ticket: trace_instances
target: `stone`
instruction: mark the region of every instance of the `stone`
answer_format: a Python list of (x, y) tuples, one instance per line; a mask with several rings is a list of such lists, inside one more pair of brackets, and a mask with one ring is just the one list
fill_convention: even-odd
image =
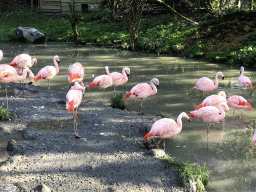
[(162, 149), (152, 149), (146, 152), (146, 154), (150, 156), (153, 156), (157, 158), (160, 158), (165, 155), (165, 151)]
[(37, 29), (30, 27), (18, 27), (17, 29), (16, 27), (15, 33), (17, 37), (18, 40), (23, 42), (36, 43), (41, 43), (45, 42), (45, 35), (37, 30)]
[(7, 147), (7, 151), (11, 151), (10, 152), (14, 151), (16, 146), (17, 146), (17, 142), (13, 139), (9, 140), (11, 141), (8, 141)]

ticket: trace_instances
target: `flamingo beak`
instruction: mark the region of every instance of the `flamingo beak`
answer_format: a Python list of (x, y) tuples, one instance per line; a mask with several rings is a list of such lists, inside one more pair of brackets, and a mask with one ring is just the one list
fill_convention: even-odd
[(224, 80), (224, 76), (222, 76), (222, 80)]
[(191, 119), (189, 118), (188, 120), (190, 124), (191, 120)]
[(160, 85), (156, 85), (157, 89), (159, 86)]
[(59, 65), (60, 61), (60, 60), (58, 60), (57, 62)]

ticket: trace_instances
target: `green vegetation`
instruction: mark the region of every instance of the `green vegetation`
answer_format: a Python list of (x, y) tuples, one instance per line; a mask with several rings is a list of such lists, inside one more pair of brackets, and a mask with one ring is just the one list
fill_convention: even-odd
[(162, 118), (171, 118), (171, 114), (161, 111), (159, 112), (158, 112), (157, 116), (160, 116)]
[(166, 169), (174, 166), (175, 167), (176, 167), (179, 172), (180, 184), (184, 186), (185, 186), (191, 181), (196, 183), (197, 192), (200, 192), (205, 191), (205, 187), (208, 183), (210, 179), (210, 175), (206, 170), (205, 166), (201, 167), (198, 165), (192, 165), (181, 162), (175, 161), (170, 157), (170, 156), (166, 155), (162, 157), (162, 161), (164, 162), (165, 166)]
[(13, 117), (12, 113), (8, 110), (4, 108), (3, 109), (1, 105), (0, 108), (0, 121), (5, 121), (6, 120), (13, 119)]
[(111, 97), (111, 106), (112, 108), (116, 108), (124, 110), (125, 109), (124, 98), (123, 94), (121, 92), (120, 94), (116, 94), (116, 95), (115, 97)]

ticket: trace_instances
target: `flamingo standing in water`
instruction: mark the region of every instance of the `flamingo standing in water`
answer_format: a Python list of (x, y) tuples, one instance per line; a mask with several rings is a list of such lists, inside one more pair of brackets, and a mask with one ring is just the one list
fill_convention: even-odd
[(48, 89), (50, 89), (50, 80), (54, 77), (59, 73), (59, 68), (58, 64), (60, 63), (59, 56), (57, 55), (53, 57), (53, 60), (55, 67), (53, 66), (46, 66), (40, 70), (36, 76), (35, 75), (35, 79), (36, 83), (39, 79), (43, 78), (44, 79), (48, 79)]
[(132, 98), (136, 98), (141, 99), (141, 109), (143, 109), (142, 103), (143, 105), (143, 99), (149, 96), (155, 95), (157, 92), (157, 88), (159, 85), (159, 80), (156, 78), (152, 78), (149, 85), (148, 83), (143, 83), (135, 85), (130, 91), (129, 94), (128, 92), (124, 98), (125, 99), (126, 99), (130, 97)]
[(35, 58), (31, 59), (31, 56), (27, 54), (19, 54), (21, 55), (17, 55), (9, 65), (15, 67), (22, 69), (28, 68), (29, 66), (29, 68), (33, 66), (33, 65), (37, 63), (37, 59)]
[(99, 75), (101, 76), (97, 76), (91, 83), (89, 83), (88, 91), (91, 87), (95, 87), (96, 86), (100, 88), (101, 89), (103, 89), (103, 94), (102, 98), (104, 99), (104, 93), (106, 88), (112, 86), (113, 82), (112, 77), (109, 75)]
[[(249, 86), (250, 87), (252, 87), (252, 84), (249, 78), (248, 77), (243, 75), (244, 71), (244, 67), (242, 66), (241, 65), (240, 72), (240, 76), (238, 78), (239, 87), (241, 88), (245, 87), (245, 88)], [(243, 93), (243, 88), (242, 91)]]
[(239, 109), (242, 113), (241, 109), (250, 108), (252, 110), (254, 110), (252, 106), (251, 106), (249, 102), (245, 101), (247, 100), (241, 96), (235, 95), (228, 97), (227, 102), (228, 106), (234, 108), (233, 116), (234, 114), (236, 109)]
[(162, 139), (163, 141), (163, 145), (165, 151), (165, 139), (169, 138), (176, 135), (180, 133), (182, 129), (182, 123), (181, 119), (185, 117), (186, 118), (190, 121), (190, 119), (188, 115), (184, 112), (183, 112), (178, 116), (176, 124), (175, 120), (168, 118), (163, 118), (155, 122), (152, 127), (149, 133), (144, 136), (143, 140), (145, 141), (149, 139), (161, 138), (160, 139), (160, 141), (156, 144), (157, 148), (159, 148), (159, 145)]
[(196, 110), (206, 106), (213, 106), (218, 107), (220, 103), (225, 102), (223, 103), (227, 103), (226, 96), (225, 92), (223, 91), (221, 91), (217, 94), (219, 95), (211, 95), (207, 97), (203, 100), (201, 104), (200, 104), (194, 109)]
[(254, 147), (256, 143), (256, 129), (253, 136), (254, 143), (253, 146)]
[(214, 82), (212, 80), (207, 77), (203, 77), (199, 79), (198, 80), (195, 85), (194, 85), (192, 89), (196, 88), (197, 89), (201, 90), (203, 92), (210, 92), (216, 90), (219, 84), (218, 81), (218, 76), (221, 76), (223, 81), (224, 77), (224, 76), (222, 72), (218, 72), (215, 77), (215, 85)]
[(115, 89), (116, 91), (116, 86), (122, 85), (126, 83), (128, 81), (128, 77), (130, 74), (130, 69), (126, 67), (122, 69), (122, 73), (114, 72), (110, 73), (109, 70), (108, 66), (105, 67), (105, 68), (107, 75), (110, 75), (111, 76), (113, 81), (112, 86), (114, 86), (114, 95), (116, 94)]
[(75, 64), (70, 65), (68, 70), (69, 74), (68, 78), (69, 84), (76, 82), (77, 82), (82, 86), (84, 87), (83, 81), (84, 75), (84, 67), (78, 62), (73, 63)]
[(14, 67), (10, 66), (6, 64), (2, 64), (1, 66), (0, 64), (0, 81), (1, 83), (5, 83), (5, 91), (7, 102), (7, 108), (8, 110), (8, 105), (7, 88), (7, 83), (12, 82), (20, 81), (26, 78), (27, 74), (29, 69), (27, 68), (23, 70), (23, 72), (22, 76), (19, 76), (17, 73), (17, 72)]
[(81, 86), (78, 82), (75, 82), (74, 84), (68, 92), (66, 96), (66, 108), (69, 113), (71, 109), (73, 111), (74, 127), (74, 131), (76, 138), (79, 138), (77, 127), (76, 121), (77, 115), (77, 109), (81, 103), (83, 95), (83, 94), (85, 91), (85, 87)]

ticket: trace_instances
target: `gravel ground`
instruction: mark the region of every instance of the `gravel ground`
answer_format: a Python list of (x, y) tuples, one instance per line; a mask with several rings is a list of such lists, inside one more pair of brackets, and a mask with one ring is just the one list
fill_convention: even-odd
[[(160, 117), (144, 115), (134, 112), (130, 112), (112, 108), (104, 105), (100, 102), (91, 101), (83, 102), (78, 109), (78, 130), (81, 138), (75, 138), (73, 132), (73, 126), (72, 113), (68, 113), (65, 109), (65, 99), (66, 93), (59, 93), (32, 85), (26, 85), (24, 94), (26, 99), (22, 98), (22, 89), (19, 83), (8, 84), (14, 91), (14, 96), (9, 99), (9, 109), (16, 114), (16, 120), (1, 122), (2, 133), (17, 131), (21, 132), (25, 140), (17, 143), (13, 152), (9, 152), (9, 157), (0, 167), (0, 191), (8, 188), (8, 191), (47, 191), (48, 188), (52, 191), (64, 191), (68, 192), (79, 191), (187, 191), (183, 188), (178, 186), (178, 172), (174, 169), (166, 170), (158, 157), (149, 155), (147, 149), (143, 148), (142, 139), (151, 126)], [(47, 119), (62, 119), (64, 125), (61, 130), (53, 127), (48, 131), (40, 131), (27, 122), (36, 121), (41, 122)], [(0, 99), (0, 103), (6, 103), (5, 96)]]

